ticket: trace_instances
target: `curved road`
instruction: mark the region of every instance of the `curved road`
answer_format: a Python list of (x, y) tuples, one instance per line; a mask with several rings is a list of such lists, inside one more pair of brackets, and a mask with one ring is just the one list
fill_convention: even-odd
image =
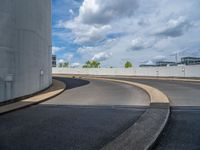
[[(124, 106), (148, 106), (150, 102), (148, 96), (144, 91), (139, 88), (135, 87), (125, 84), (118, 83), (105, 81), (97, 80), (87, 80), (90, 82), (83, 87), (76, 88), (69, 90), (66, 91), (62, 94), (52, 100), (48, 101), (42, 104), (68, 105), (86, 105), (86, 106), (90, 105), (95, 106), (93, 105), (112, 106), (119, 106), (117, 105)], [(70, 87), (77, 83), (74, 82), (79, 82), (82, 80), (76, 79), (66, 79), (67, 88), (72, 88)]]
[(158, 80), (142, 79), (120, 78), (120, 79), (142, 83), (158, 88), (166, 94), (167, 94), (170, 99), (171, 111), (171, 113), (168, 124), (165, 129), (160, 139), (155, 147), (155, 149), (162, 150), (195, 150), (200, 149), (200, 82), (190, 82), (176, 81)]
[(60, 95), (50, 100), (40, 104), (6, 114), (0, 116), (0, 149), (5, 150), (50, 150), (59, 149), (57, 150), (76, 149), (91, 150), (100, 148), (112, 140), (119, 135), (136, 121), (145, 110), (145, 109), (149, 104), (149, 97), (145, 92), (138, 88), (123, 84), (101, 81), (92, 80), (88, 81), (77, 79), (58, 78), (66, 82), (68, 89)]

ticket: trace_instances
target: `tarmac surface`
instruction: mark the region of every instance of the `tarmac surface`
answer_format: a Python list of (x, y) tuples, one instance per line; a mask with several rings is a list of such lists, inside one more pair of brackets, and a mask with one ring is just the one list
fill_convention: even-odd
[(195, 150), (200, 149), (200, 93), (200, 82), (193, 82), (173, 81), (153, 80), (147, 79), (149, 80), (141, 79), (125, 79), (123, 80), (133, 81), (146, 84), (152, 86), (161, 90), (162, 91), (169, 97), (170, 101), (170, 105), (172, 106), (171, 110), (171, 114), (167, 125), (157, 144), (154, 149), (163, 150)]
[(67, 90), (58, 96), (46, 102), (30, 107), (5, 114), (0, 116), (0, 149), (5, 150), (51, 150), (67, 150), (86, 149), (88, 150), (99, 149), (119, 135), (134, 123), (144, 112), (149, 104), (149, 97), (145, 92), (138, 88), (123, 84), (101, 81), (92, 80), (88, 81), (77, 79), (58, 78), (67, 83), (68, 90)]
[[(148, 97), (142, 90), (134, 87), (116, 83), (101, 81), (97, 81), (93, 80), (87, 81), (76, 79), (63, 79), (60, 80), (67, 82), (68, 90), (51, 100), (41, 104), (6, 114), (0, 116), (0, 149), (6, 150), (41, 149), (46, 149), (50, 150), (57, 149), (61, 150), (68, 149), (88, 149), (86, 150), (98, 149), (119, 135), (135, 122), (144, 112), (149, 102)], [(200, 149), (200, 91), (200, 82), (166, 81), (167, 80), (123, 79), (126, 80), (133, 81), (149, 85), (159, 89), (165, 93), (170, 99), (170, 104), (172, 105), (170, 118), (168, 123), (157, 143), (153, 149), (163, 150), (195, 150)]]

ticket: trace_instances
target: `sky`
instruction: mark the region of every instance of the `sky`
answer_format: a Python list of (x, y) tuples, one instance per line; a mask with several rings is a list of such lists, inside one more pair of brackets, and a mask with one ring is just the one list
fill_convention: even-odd
[(52, 0), (52, 53), (56, 54), (59, 62), (68, 61), (72, 67), (81, 67), (87, 60), (95, 60), (100, 61), (102, 67), (122, 67), (126, 61), (131, 61), (135, 67), (141, 64), (152, 64), (158, 61), (175, 61), (176, 55), (178, 55), (178, 61), (181, 57), (188, 56), (200, 56), (200, 0), (135, 0)]

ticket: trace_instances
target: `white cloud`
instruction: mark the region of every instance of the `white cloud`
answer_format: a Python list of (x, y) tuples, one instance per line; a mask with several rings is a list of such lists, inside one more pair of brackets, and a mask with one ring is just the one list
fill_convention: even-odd
[(72, 21), (64, 21), (60, 20), (57, 26), (60, 28), (64, 28), (71, 29), (74, 35), (74, 42), (80, 44), (91, 44), (91, 43), (103, 40), (108, 32), (111, 30), (111, 26), (109, 25), (88, 25), (80, 23), (79, 20), (76, 19)]
[[(158, 56), (165, 56), (167, 60), (172, 52), (186, 49), (185, 55), (192, 55), (199, 54), (200, 32), (200, 27), (198, 26), (200, 23), (200, 14), (199, 8), (200, 4), (199, 0), (187, 1), (189, 0), (176, 0), (172, 1), (166, 0), (158, 1), (160, 0), (149, 0), (148, 3), (144, 0), (87, 0), (83, 0), (83, 2), (78, 9), (73, 9), (75, 14), (72, 19), (60, 21), (57, 26), (58, 27), (67, 29), (65, 33), (56, 33), (56, 35), (60, 37), (61, 40), (66, 41), (71, 40), (79, 46), (76, 51), (72, 52), (78, 54), (77, 60), (81, 62), (81, 63), (91, 59), (91, 58), (95, 59), (104, 60), (103, 64), (108, 66), (112, 65), (119, 66), (122, 64), (121, 59), (126, 58), (131, 61), (136, 65), (147, 60), (153, 60), (151, 61), (166, 59)], [(112, 54), (112, 57), (105, 57), (105, 54), (101, 54), (103, 53)], [(75, 59), (76, 55), (74, 55)]]
[(73, 54), (66, 54), (67, 60), (70, 61), (71, 61), (74, 56)]
[(155, 42), (155, 39), (150, 39), (144, 40), (143, 38), (139, 37), (136, 38), (131, 41), (131, 43), (130, 48), (127, 50), (134, 50), (132, 51), (136, 50), (140, 50), (145, 49), (152, 47)]
[(158, 61), (162, 61), (166, 60), (166, 56), (160, 55), (156, 56), (153, 58), (153, 60), (154, 62)]
[(80, 54), (86, 54), (91, 53), (95, 51), (94, 48), (95, 47), (88, 47), (90, 46), (86, 47), (85, 46), (83, 47), (78, 48), (77, 52)]
[(59, 47), (53, 46), (52, 49), (52, 54), (55, 54), (60, 51), (64, 51), (66, 49), (63, 47)]
[(64, 63), (66, 61), (64, 59), (60, 59), (59, 58), (58, 63)]
[(154, 62), (151, 60), (147, 60), (149, 61), (145, 61), (144, 63), (141, 64), (150, 65), (154, 65)]
[(69, 52), (65, 53), (62, 57), (62, 59), (63, 59), (68, 62), (71, 62), (74, 57), (74, 54), (72, 53), (67, 53)]
[(157, 32), (156, 30), (156, 35), (170, 37), (177, 37), (183, 35), (185, 31), (187, 31), (192, 25), (191, 23), (182, 16), (178, 17), (180, 18), (174, 19), (170, 19), (164, 27), (161, 27)]
[(81, 64), (77, 62), (73, 63), (70, 65), (72, 68), (77, 68), (81, 66)]
[(74, 11), (71, 9), (69, 9), (69, 13), (72, 15), (74, 15)]
[(83, 23), (88, 24), (108, 24), (111, 20), (122, 17), (128, 17), (134, 14), (135, 11), (138, 7), (138, 0), (105, 0), (84, 0), (84, 1), (79, 11), (79, 18)]
[(103, 61), (104, 61), (110, 58), (112, 55), (111, 53), (102, 52), (95, 54), (92, 58), (92, 60)]

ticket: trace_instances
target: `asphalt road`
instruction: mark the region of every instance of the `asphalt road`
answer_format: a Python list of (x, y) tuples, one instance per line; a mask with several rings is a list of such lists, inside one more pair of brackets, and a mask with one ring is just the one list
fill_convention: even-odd
[(165, 129), (160, 139), (155, 147), (155, 149), (162, 150), (199, 150), (200, 148), (200, 82), (192, 82), (174, 81), (152, 80), (147, 79), (149, 80), (127, 79), (123, 79), (126, 80), (133, 81), (143, 83), (157, 88), (161, 90), (166, 94), (167, 94), (170, 99), (171, 111), (171, 116), (170, 116), (168, 124)]
[(149, 98), (145, 92), (137, 88), (127, 85), (109, 82), (91, 80), (90, 82), (77, 79), (70, 79), (62, 78), (62, 80), (67, 83), (68, 90), (67, 90), (60, 95), (50, 100), (40, 104), (6, 114), (0, 116), (0, 149), (5, 150), (73, 150), (90, 150), (99, 149), (119, 135), (136, 121), (145, 110), (145, 106), (149, 105)]
[[(52, 100), (48, 101), (42, 104), (46, 104), (51, 105), (49, 104), (58, 105), (83, 105), (88, 106), (92, 105), (93, 106), (97, 105), (106, 106), (123, 106), (148, 106), (150, 102), (147, 94), (139, 88), (135, 87), (125, 84), (118, 83), (106, 81), (96, 80), (87, 80), (90, 82), (84, 81), (80, 81), (85, 83), (84, 86), (65, 91), (65, 92)], [(78, 82), (81, 80), (77, 79), (71, 80), (68, 79), (67, 84), (67, 88), (71, 88), (71, 86), (75, 85), (78, 80)]]

